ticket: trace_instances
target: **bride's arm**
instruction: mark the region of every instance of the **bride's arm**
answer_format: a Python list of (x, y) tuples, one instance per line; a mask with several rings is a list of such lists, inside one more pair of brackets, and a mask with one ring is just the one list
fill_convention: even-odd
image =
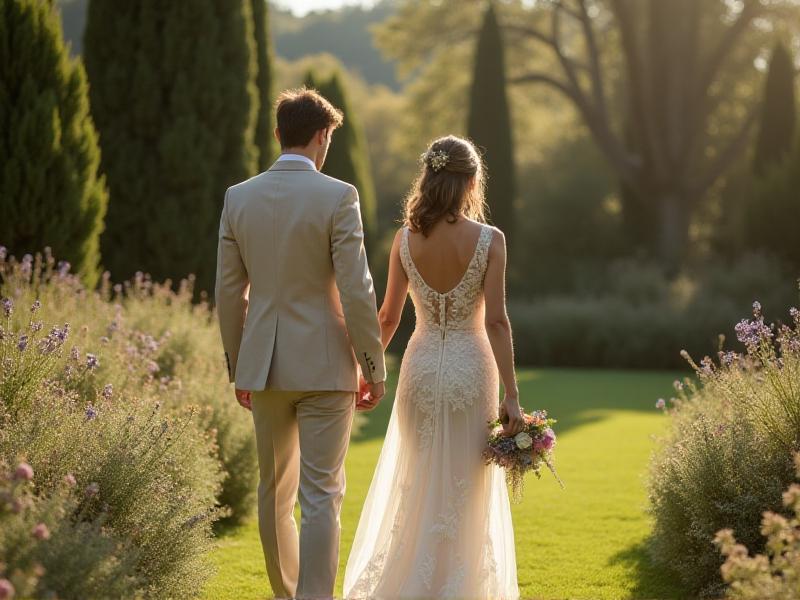
[(524, 425), (519, 404), (517, 382), (515, 373), (511, 325), (506, 311), (505, 288), (506, 248), (504, 234), (499, 230), (495, 230), (489, 249), (488, 263), (484, 283), (484, 291), (486, 307), (485, 322), (486, 329), (504, 389), (503, 411), (509, 416), (509, 422), (506, 427), (507, 432), (514, 435), (520, 431)]
[(387, 286), (382, 305), (379, 311), (379, 319), (381, 331), (381, 340), (385, 351), (396, 331), (399, 324), (403, 308), (406, 300), (408, 288), (408, 280), (400, 258), (400, 244), (402, 228), (395, 235), (390, 253)]

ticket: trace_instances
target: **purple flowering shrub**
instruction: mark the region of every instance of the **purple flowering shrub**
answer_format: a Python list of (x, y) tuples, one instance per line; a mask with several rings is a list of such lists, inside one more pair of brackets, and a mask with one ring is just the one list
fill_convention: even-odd
[[(783, 506), (793, 515), (789, 517), (770, 511), (764, 512), (761, 523), (761, 533), (766, 539), (764, 554), (749, 555), (747, 547), (737, 542), (733, 529), (725, 529), (718, 532), (714, 541), (725, 559), (721, 569), (722, 576), (728, 587), (727, 599), (736, 600), (795, 600), (800, 593), (800, 484), (793, 482), (782, 495)], [(795, 454), (796, 477), (800, 480), (800, 454)]]
[[(93, 517), (80, 509), (82, 491), (77, 486), (77, 479), (69, 473), (65, 475), (58, 486), (51, 489), (47, 496), (38, 492), (33, 469), (27, 462), (19, 462), (13, 470), (0, 463), (0, 568), (0, 599), (59, 597), (63, 600), (94, 598), (133, 598), (141, 586), (135, 571), (137, 550), (105, 526), (103, 515)], [(81, 515), (76, 519), (68, 517), (75, 514)]]
[(24, 326), (25, 307), (38, 299), (46, 307), (49, 320), (70, 323), (69, 340), (61, 350), (63, 369), (58, 369), (56, 375), (62, 385), (88, 398), (98, 394), (106, 400), (121, 394), (132, 395), (152, 403), (158, 402), (167, 412), (193, 406), (195, 421), (211, 436), (224, 473), (217, 500), (227, 511), (226, 522), (236, 522), (250, 515), (253, 506), (258, 470), (250, 415), (235, 402), (228, 382), (215, 317), (204, 298), (193, 303), (193, 278), (184, 279), (174, 290), (170, 281), (159, 284), (140, 272), (130, 281), (112, 286), (108, 273), (104, 273), (98, 291), (87, 290), (64, 262), (58, 264), (47, 251), (42, 255), (17, 261), (0, 256), (0, 276), (5, 280), (0, 293), (15, 303), (14, 314), (20, 327)]
[(800, 449), (800, 312), (792, 307), (785, 322), (776, 324), (765, 321), (760, 303), (755, 302), (752, 318), (741, 320), (735, 327), (736, 336), (745, 351), (736, 352), (720, 348), (715, 360), (707, 356), (697, 363), (686, 352), (682, 353), (696, 372), (696, 379), (676, 383), (677, 396), (665, 411), (671, 418), (671, 428), (651, 460), (649, 493), (654, 525), (651, 548), (654, 559), (681, 579), (691, 594), (720, 595), (725, 587), (720, 569), (723, 559), (712, 543), (719, 530), (733, 530), (739, 543), (755, 554), (765, 549), (760, 517), (765, 511), (783, 513), (782, 493), (794, 478), (792, 455)]
[[(23, 455), (36, 474), (35, 497), (45, 504), (58, 495), (66, 473), (74, 480), (77, 491), (73, 503), (52, 519), (74, 526), (74, 535), (81, 539), (81, 523), (96, 523), (114, 544), (103, 545), (92, 541), (89, 528), (83, 541), (120, 558), (125, 556), (120, 547), (131, 548), (131, 560), (125, 559), (125, 578), (135, 592), (118, 595), (78, 594), (73, 597), (195, 597), (211, 572), (206, 558), (212, 542), (211, 525), (226, 512), (217, 506), (224, 474), (219, 459), (218, 438), (213, 426), (213, 407), (195, 405), (176, 377), (158, 377), (159, 348), (169, 335), (148, 336), (126, 319), (125, 299), (112, 304), (101, 292), (87, 292), (66, 268), (56, 269), (38, 258), (28, 262), (0, 261), (3, 283), (0, 289), (0, 321), (2, 325), (0, 390), (0, 460), (10, 462)], [(59, 597), (70, 597), (60, 583), (77, 575), (65, 561), (65, 572), (48, 571)], [(12, 564), (14, 546), (8, 537), (11, 530), (0, 528), (0, 548), (11, 548), (8, 555), (0, 553), (0, 563)]]

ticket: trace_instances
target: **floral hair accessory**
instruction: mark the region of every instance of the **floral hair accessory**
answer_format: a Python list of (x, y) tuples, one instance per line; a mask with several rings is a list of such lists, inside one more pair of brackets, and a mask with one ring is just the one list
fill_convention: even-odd
[(423, 157), (424, 162), (437, 173), (443, 169), (447, 164), (449, 160), (449, 154), (443, 150), (431, 150), (424, 154)]

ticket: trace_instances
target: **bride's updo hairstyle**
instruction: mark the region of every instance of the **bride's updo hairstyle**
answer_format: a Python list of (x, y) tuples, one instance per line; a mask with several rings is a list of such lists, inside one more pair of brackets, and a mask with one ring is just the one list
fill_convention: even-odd
[(485, 198), (484, 165), (476, 147), (468, 140), (451, 135), (435, 140), (421, 157), (421, 169), (405, 201), (404, 222), (411, 230), (427, 236), (435, 224), (445, 217), (448, 223), (453, 223), (461, 216), (481, 222), (485, 222)]

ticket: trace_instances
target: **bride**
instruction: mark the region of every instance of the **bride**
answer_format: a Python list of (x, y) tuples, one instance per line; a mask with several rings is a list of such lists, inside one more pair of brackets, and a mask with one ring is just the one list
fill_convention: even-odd
[[(482, 454), (488, 436), (487, 422), (501, 414), (507, 416), (506, 434), (515, 436), (523, 427), (513, 362), (511, 331), (505, 307), (505, 241), (501, 231), (484, 223), (483, 167), (479, 154), (469, 141), (451, 135), (434, 141), (423, 156), (423, 166), (405, 205), (405, 226), (398, 231), (391, 250), (387, 291), (380, 313), (383, 347), (387, 346), (397, 328), (407, 293), (411, 293), (416, 313), (416, 327), (403, 357), (396, 397), (386, 437), (362, 513), (345, 573), (344, 594), (349, 600), (373, 600), (438, 598), (516, 600), (519, 596), (512, 522), (504, 474), (498, 467), (485, 465)], [(504, 398), (498, 407), (499, 375), (504, 387)]]

